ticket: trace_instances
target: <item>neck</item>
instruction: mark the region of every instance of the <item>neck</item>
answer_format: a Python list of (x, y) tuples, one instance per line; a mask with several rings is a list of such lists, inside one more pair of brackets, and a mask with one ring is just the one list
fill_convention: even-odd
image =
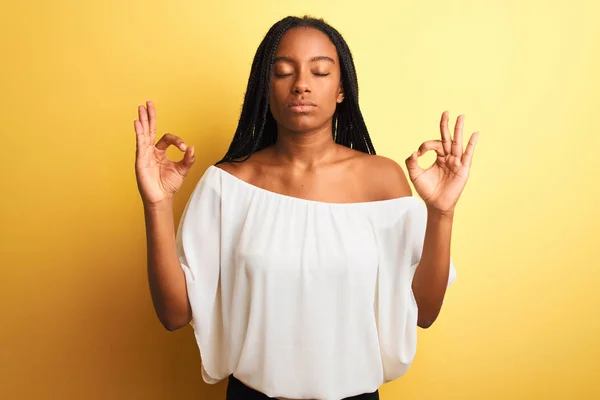
[(331, 160), (337, 150), (337, 146), (333, 139), (331, 127), (321, 129), (317, 131), (304, 133), (290, 132), (281, 127), (278, 127), (277, 141), (274, 146), (275, 155), (282, 162), (301, 169), (310, 169), (326, 163)]

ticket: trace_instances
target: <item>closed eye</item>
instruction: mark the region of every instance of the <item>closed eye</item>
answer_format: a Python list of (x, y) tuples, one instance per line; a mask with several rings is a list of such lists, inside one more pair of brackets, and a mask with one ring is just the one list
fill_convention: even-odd
[[(288, 77), (293, 75), (293, 73), (288, 73), (284, 74), (278, 73), (274, 73), (275, 77), (281, 78)], [(324, 77), (330, 75), (330, 73), (313, 73), (313, 75), (321, 77)]]

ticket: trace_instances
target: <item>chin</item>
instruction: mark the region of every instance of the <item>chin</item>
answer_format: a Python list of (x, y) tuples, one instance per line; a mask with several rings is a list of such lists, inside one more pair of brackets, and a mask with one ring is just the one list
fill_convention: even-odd
[(308, 124), (289, 124), (285, 126), (287, 130), (288, 130), (295, 133), (306, 133), (317, 130), (318, 128), (319, 127), (314, 124), (310, 124), (306, 123)]
[(331, 120), (327, 121), (316, 121), (313, 117), (306, 115), (302, 116), (297, 116), (282, 122), (281, 124), (285, 129), (295, 133), (305, 133), (317, 131), (321, 130), (328, 124), (332, 124)]

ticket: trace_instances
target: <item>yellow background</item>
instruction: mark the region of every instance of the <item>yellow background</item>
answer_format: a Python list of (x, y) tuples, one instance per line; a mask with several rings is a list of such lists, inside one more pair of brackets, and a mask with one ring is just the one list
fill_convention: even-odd
[(439, 138), (438, 121), (443, 110), (450, 109), (452, 121), (464, 112), (466, 135), (480, 131), (471, 177), (457, 209), (452, 252), (459, 273), (439, 318), (430, 330), (420, 330), (417, 358), (406, 376), (382, 387), (382, 399), (600, 399), (599, 247), (600, 121), (600, 7), (596, 1), (417, 1), (385, 2), (312, 1), (214, 2), (190, 1), (40, 1), (4, 1), (0, 7), (0, 100), (1, 164), (0, 398), (13, 399), (224, 399), (225, 383), (209, 386), (201, 381), (199, 357), (190, 327), (173, 333), (163, 330), (154, 314), (146, 281), (144, 221), (134, 174), (135, 137), (132, 123), (138, 104), (149, 98), (157, 103), (159, 132), (179, 135), (197, 148), (197, 161), (176, 202), (177, 222), (190, 192), (206, 167), (223, 155), (235, 129), (254, 51), (271, 24), (289, 14), (322, 16), (344, 35), (354, 54), (359, 77), (361, 106), (378, 153), (401, 162), (425, 140)]

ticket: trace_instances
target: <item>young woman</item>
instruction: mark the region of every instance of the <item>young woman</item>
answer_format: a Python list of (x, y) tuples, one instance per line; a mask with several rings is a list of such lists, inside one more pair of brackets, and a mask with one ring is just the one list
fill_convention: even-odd
[[(256, 52), (237, 130), (224, 159), (209, 167), (196, 185), (175, 234), (172, 206), (173, 198), (194, 163), (194, 146), (187, 146), (181, 138), (166, 133), (156, 144), (156, 111), (151, 101), (138, 107), (139, 119), (134, 122), (137, 139), (136, 174), (146, 216), (149, 284), (157, 317), (169, 331), (192, 324), (202, 360), (203, 379), (211, 384), (229, 377), (227, 399), (378, 399), (378, 386), (405, 374), (415, 356), (417, 327), (429, 328), (440, 312), (447, 287), (455, 278), (450, 249), (454, 210), (468, 177), (477, 135), (473, 134), (463, 152), (462, 129), (464, 117), (459, 115), (452, 136), (448, 128), (448, 112), (441, 114), (441, 139), (426, 141), (406, 159), (407, 173), (421, 199), (413, 195), (402, 168), (390, 159), (376, 155), (359, 107), (357, 79), (351, 53), (340, 33), (320, 19), (288, 17), (272, 26)], [(436, 163), (423, 171), (416, 159), (430, 149), (437, 153)], [(170, 161), (164, 153), (171, 144), (186, 153), (180, 162)]]

